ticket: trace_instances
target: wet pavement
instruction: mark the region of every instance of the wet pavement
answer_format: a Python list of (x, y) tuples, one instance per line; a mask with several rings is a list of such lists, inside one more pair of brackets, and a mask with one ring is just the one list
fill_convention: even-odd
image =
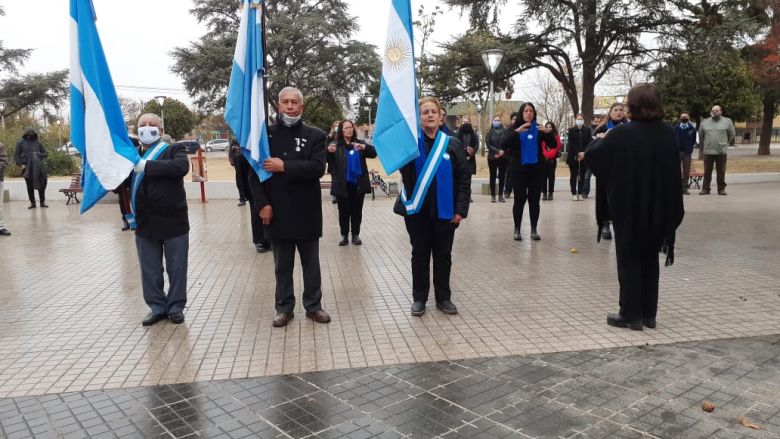
[[(345, 436), (336, 429), (352, 424), (354, 437), (390, 435), (428, 437), (444, 434), (476, 438), (475, 428), (487, 437), (520, 435), (554, 437), (583, 433), (590, 437), (633, 437), (644, 431), (659, 437), (703, 437), (690, 429), (719, 415), (719, 410), (687, 427), (680, 427), (686, 409), (679, 398), (662, 410), (664, 397), (651, 398), (669, 385), (658, 371), (688, 373), (690, 389), (719, 377), (684, 368), (684, 353), (697, 351), (700, 359), (722, 342), (743, 345), (747, 351), (724, 356), (722, 367), (744, 372), (724, 385), (744, 379), (772, 383), (759, 363), (741, 371), (751, 347), (773, 357), (776, 381), (780, 324), (780, 275), (777, 270), (780, 183), (729, 185), (729, 196), (686, 196), (686, 219), (679, 233), (676, 265), (662, 270), (658, 329), (635, 332), (608, 327), (604, 317), (618, 306), (613, 243), (595, 243), (594, 201), (573, 202), (560, 186), (554, 202), (543, 202), (539, 242), (531, 242), (524, 224), (524, 242), (512, 242), (511, 204), (493, 203), (477, 195), (470, 215), (456, 233), (452, 274), (453, 299), (462, 313), (451, 318), (431, 308), (423, 318), (410, 317), (410, 247), (402, 220), (391, 212), (393, 199), (366, 200), (361, 247), (338, 247), (337, 207), (324, 200), (325, 236), (321, 242), (324, 304), (335, 320), (330, 325), (317, 325), (299, 314), (287, 328), (273, 329), (273, 266), (271, 254), (257, 254), (250, 242), (248, 211), (227, 200), (190, 204), (191, 234), (187, 320), (182, 326), (163, 323), (147, 329), (139, 325), (147, 309), (142, 299), (134, 242), (130, 232), (120, 232), (118, 206), (100, 205), (84, 216), (51, 193), (49, 209), (27, 210), (25, 202), (6, 203), (6, 222), (14, 236), (0, 240), (3, 257), (0, 272), (0, 399), (0, 437), (44, 432), (81, 437), (88, 428), (104, 425), (115, 431), (119, 418), (130, 421), (126, 434), (146, 437), (147, 432), (183, 436), (185, 432), (236, 433), (203, 411), (198, 417), (204, 423), (178, 430), (165, 427), (167, 420), (188, 416), (156, 408), (195, 400), (233, 402), (225, 412), (255, 437)], [(550, 358), (606, 356), (604, 361), (660, 351), (676, 360), (658, 365), (648, 377), (620, 383), (619, 368), (599, 377), (586, 370), (556, 374), (546, 386), (527, 388), (499, 380), (498, 389), (520, 393), (508, 398), (491, 392), (483, 361), (515, 371), (510, 374), (535, 373), (534, 363), (543, 370), (570, 370)], [(732, 395), (742, 398), (711, 432), (716, 437), (777, 437), (778, 388), (774, 380), (773, 399), (755, 390)], [(75, 411), (55, 412), (75, 430), (68, 434), (54, 428), (54, 408), (67, 398), (98, 417), (86, 428)], [(7, 415), (28, 403), (38, 424), (7, 423)], [(740, 410), (765, 428), (755, 432), (739, 430), (730, 421)], [(567, 389), (594, 396), (579, 407), (575, 400), (545, 392), (545, 388)], [(354, 396), (337, 394), (329, 385), (315, 383), (333, 376), (336, 384), (355, 381)], [(593, 379), (625, 397), (618, 406), (607, 404), (614, 417), (597, 409), (616, 399), (609, 392), (600, 397)], [(115, 401), (126, 402), (107, 420), (93, 401)], [(405, 371), (412, 375), (434, 375), (436, 386), (428, 388), (399, 374)], [(666, 430), (639, 423), (640, 415), (671, 424), (683, 430)], [(175, 392), (163, 405), (142, 402), (146, 395)], [(274, 404), (251, 408), (258, 391)], [(374, 404), (365, 394), (397, 399), (395, 409), (384, 399)], [(522, 408), (509, 409), (524, 401), (540, 413), (528, 413)], [(306, 413), (313, 415), (312, 423), (295, 420)], [(436, 412), (445, 418), (426, 427)], [(451, 385), (454, 394), (432, 392)], [(441, 370), (464, 372), (459, 379)], [(244, 400), (241, 386), (271, 390), (247, 390)], [(300, 292), (301, 273), (296, 270), (296, 285)]]

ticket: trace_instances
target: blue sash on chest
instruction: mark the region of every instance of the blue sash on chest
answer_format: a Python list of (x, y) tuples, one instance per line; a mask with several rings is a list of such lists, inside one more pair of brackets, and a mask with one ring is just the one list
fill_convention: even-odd
[[(126, 216), (129, 223), (132, 229), (135, 229), (136, 224), (135, 220), (137, 192), (145, 176), (145, 172), (141, 172), (139, 173), (134, 173), (131, 180), (131, 213)], [(169, 146), (167, 143), (161, 142), (154, 147), (150, 149), (144, 154), (143, 159), (150, 161), (157, 159)]]
[(439, 130), (429, 154), (425, 145), (423, 134), (419, 134), (418, 146), (420, 154), (415, 160), (415, 165), (417, 176), (417, 180), (410, 199), (408, 199), (404, 189), (400, 195), (408, 216), (419, 213), (432, 182), (436, 178), (438, 218), (444, 220), (451, 220), (454, 216), (453, 174), (450, 156), (447, 152), (450, 137)]

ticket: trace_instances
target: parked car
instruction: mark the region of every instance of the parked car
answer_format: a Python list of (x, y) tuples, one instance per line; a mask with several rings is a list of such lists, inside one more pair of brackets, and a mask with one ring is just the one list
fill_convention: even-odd
[(69, 155), (77, 156), (81, 156), (80, 155), (79, 151), (75, 148), (71, 142), (70, 141), (65, 144), (61, 146), (57, 149), (58, 151), (63, 152)]
[(230, 143), (229, 139), (214, 139), (206, 143), (205, 149), (207, 152), (216, 151), (224, 151), (228, 150)]
[(202, 149), (202, 148), (198, 142), (193, 140), (187, 140), (183, 141), (180, 141), (173, 144), (172, 146), (181, 145), (185, 147), (187, 154), (196, 154), (198, 150), (198, 149)]

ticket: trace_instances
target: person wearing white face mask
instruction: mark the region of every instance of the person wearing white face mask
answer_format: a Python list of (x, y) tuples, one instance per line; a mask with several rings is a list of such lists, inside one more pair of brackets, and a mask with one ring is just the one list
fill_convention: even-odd
[(263, 162), (263, 168), (273, 175), (261, 184), (255, 172), (250, 174), (250, 187), (253, 198), (260, 209), (260, 216), (272, 243), (276, 279), (274, 327), (285, 327), (294, 316), (293, 311), (295, 304), (293, 273), (296, 248), (300, 257), (304, 283), (303, 302), (307, 317), (319, 323), (329, 323), (331, 318), (321, 305), (322, 294), (319, 255), (319, 240), (322, 235), (322, 199), (319, 179), (324, 175), (326, 162), (325, 134), (321, 129), (304, 124), (301, 119), (304, 107), (303, 95), (299, 89), (285, 86), (279, 93), (277, 122), (268, 128), (270, 157)]
[(582, 197), (585, 180), (585, 174), (587, 170), (587, 166), (584, 160), (584, 154), (585, 150), (592, 138), (590, 128), (585, 126), (584, 116), (581, 114), (577, 114), (575, 120), (575, 126), (568, 129), (568, 148), (566, 161), (570, 171), (570, 186), (572, 197), (574, 201), (580, 201)]
[[(136, 225), (136, 245), (138, 253), (144, 299), (151, 310), (141, 324), (147, 327), (167, 318), (176, 325), (183, 322), (186, 303), (189, 222), (183, 179), (190, 169), (184, 145), (170, 145), (161, 140), (163, 129), (160, 117), (149, 112), (140, 117), (137, 124), (138, 137), (141, 144), (140, 153), (142, 158), (135, 166), (130, 185), (131, 205)], [(164, 290), (164, 271), (168, 272), (169, 287), (167, 296)], [(163, 267), (163, 257), (165, 261), (165, 271)]]

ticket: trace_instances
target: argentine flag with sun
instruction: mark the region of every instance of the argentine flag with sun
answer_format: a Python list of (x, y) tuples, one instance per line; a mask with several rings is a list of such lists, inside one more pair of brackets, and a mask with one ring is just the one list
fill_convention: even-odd
[(418, 99), (416, 86), (413, 29), (410, 0), (391, 0), (386, 46), (383, 59), (383, 66), (375, 130), (374, 141), (380, 161), (388, 174), (392, 173), (419, 155), (418, 145), (419, 119)]

